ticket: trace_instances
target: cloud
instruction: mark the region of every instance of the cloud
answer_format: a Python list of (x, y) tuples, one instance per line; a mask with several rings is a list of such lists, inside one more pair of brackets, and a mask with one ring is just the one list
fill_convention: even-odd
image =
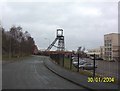
[(4, 8), (2, 12), (2, 23), (5, 28), (8, 29), (14, 24), (16, 25), (20, 25), (24, 28), (22, 29), (29, 32), (34, 38), (36, 42), (40, 49), (47, 48), (48, 44), (48, 40), (45, 40), (45, 38), (48, 38), (51, 42), (55, 39), (56, 35), (56, 29), (61, 27), (64, 31), (65, 38), (66, 48), (70, 50), (75, 49), (79, 46), (84, 46), (87, 48), (91, 48), (98, 47), (102, 45), (103, 45), (103, 40), (104, 34), (112, 32), (116, 32), (118, 31), (117, 26), (118, 28), (117, 21), (118, 18), (117, 13), (118, 15), (117, 8), (117, 2), (81, 2), (77, 2), (71, 1), (73, 2), (36, 2), (38, 3), (32, 2), (20, 2), (22, 3), (16, 2), (9, 2), (5, 3)]
[(85, 17), (94, 17), (101, 16), (101, 14), (102, 14), (100, 10), (95, 8), (94, 6), (94, 8), (90, 7), (84, 7), (79, 6), (75, 7), (76, 8), (72, 11), (75, 11), (72, 13), (79, 15), (81, 15)]

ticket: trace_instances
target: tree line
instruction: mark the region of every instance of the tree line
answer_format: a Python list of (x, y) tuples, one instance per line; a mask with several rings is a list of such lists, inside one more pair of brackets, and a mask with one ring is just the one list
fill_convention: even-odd
[(2, 32), (2, 55), (4, 56), (15, 57), (19, 57), (28, 55), (32, 54), (34, 50), (35, 44), (34, 40), (31, 36), (27, 31), (23, 32), (23, 28), (20, 26), (13, 26), (8, 30), (10, 31), (5, 31), (5, 30), (2, 26), (0, 29)]

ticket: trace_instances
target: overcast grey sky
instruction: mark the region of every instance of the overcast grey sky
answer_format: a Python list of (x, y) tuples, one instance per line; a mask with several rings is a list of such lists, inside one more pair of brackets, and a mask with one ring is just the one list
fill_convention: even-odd
[(39, 2), (5, 2), (1, 4), (0, 5), (2, 6), (0, 9), (1, 13), (0, 17), (2, 17), (2, 21), (1, 22), (4, 28), (7, 30), (13, 25), (19, 25), (23, 27), (23, 31), (28, 31), (34, 39), (39, 49), (44, 49), (48, 47), (49, 41), (50, 43), (55, 39), (56, 35), (56, 29), (61, 28), (64, 30), (65, 41), (65, 45), (67, 50), (76, 50), (79, 46), (83, 46), (87, 49), (94, 48), (98, 48), (98, 47), (103, 45), (104, 34), (115, 32), (118, 32), (118, 3), (116, 2), (109, 2), (109, 0), (107, 2), (103, 1), (99, 2), (80, 2), (73, 0), (74, 1), (66, 2)]

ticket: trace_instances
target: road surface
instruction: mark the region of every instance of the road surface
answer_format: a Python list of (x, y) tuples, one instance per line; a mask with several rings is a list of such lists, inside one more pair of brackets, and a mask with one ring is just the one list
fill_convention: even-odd
[(45, 58), (37, 56), (33, 56), (31, 57), (23, 59), (25, 60), (20, 60), (15, 62), (4, 64), (3, 63), (2, 72), (3, 73), (2, 76), (3, 77), (2, 80), (3, 80), (2, 83), (2, 88), (5, 89), (85, 89), (72, 83), (60, 77), (53, 73), (45, 67), (43, 63), (44, 59)]

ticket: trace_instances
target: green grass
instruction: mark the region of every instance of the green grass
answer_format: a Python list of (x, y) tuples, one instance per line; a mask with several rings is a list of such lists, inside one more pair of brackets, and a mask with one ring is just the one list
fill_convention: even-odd
[(64, 66), (66, 69), (70, 69), (70, 59), (68, 58), (64, 58)]
[[(64, 61), (64, 66), (65, 68), (74, 72), (77, 72), (77, 68), (73, 65), (72, 64), (72, 69), (70, 69), (70, 59), (69, 58), (65, 58)], [(87, 76), (92, 76), (92, 73), (90, 71), (86, 71), (81, 69), (79, 69), (79, 73)]]
[[(65, 68), (74, 72), (77, 72), (77, 68), (72, 65), (72, 69), (70, 69), (70, 59), (68, 58), (64, 58), (64, 68)], [(92, 71), (79, 69), (79, 73), (86, 76), (91, 77), (93, 76), (93, 72)], [(98, 77), (105, 77), (97, 73), (95, 73), (95, 76)], [(119, 82), (118, 81), (115, 77), (115, 83), (114, 81), (115, 84)]]
[[(64, 61), (64, 68), (65, 68), (72, 71), (77, 72), (77, 68), (73, 65), (72, 64), (72, 69), (70, 69), (70, 59), (69, 58), (65, 58)], [(79, 69), (79, 73), (87, 76), (93, 76), (93, 72), (86, 70)], [(95, 75), (97, 76), (101, 76), (100, 75), (96, 73)]]
[(23, 59), (27, 57), (30, 57), (30, 55), (26, 55), (22, 56), (15, 55), (9, 58), (9, 56), (7, 55), (2, 55), (2, 61), (15, 61)]
[[(73, 66), (75, 65), (72, 65), (72, 69), (70, 69), (70, 59), (68, 58), (64, 58), (64, 67), (69, 70), (76, 72), (77, 72), (77, 68), (75, 67)], [(91, 72), (86, 71), (79, 69), (79, 73), (84, 75), (91, 76)]]

